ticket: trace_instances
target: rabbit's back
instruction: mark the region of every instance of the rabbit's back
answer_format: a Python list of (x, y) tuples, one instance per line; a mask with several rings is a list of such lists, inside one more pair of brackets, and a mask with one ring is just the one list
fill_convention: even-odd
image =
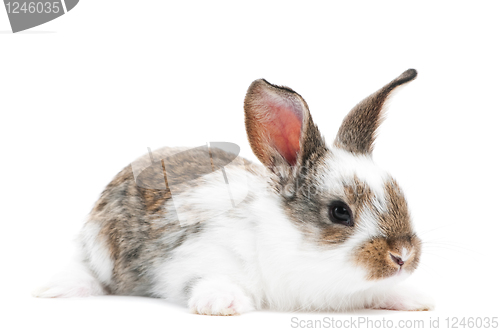
[[(210, 191), (210, 177), (202, 176), (219, 165), (223, 165), (235, 160), (238, 166), (254, 176), (260, 171), (257, 166), (244, 159), (218, 149), (210, 149), (209, 160), (203, 148), (186, 149), (178, 148), (162, 148), (139, 158), (116, 175), (104, 190), (91, 212), (88, 220), (81, 233), (80, 239), (84, 250), (85, 259), (90, 267), (111, 294), (154, 295), (149, 292), (155, 279), (154, 273), (161, 264), (172, 255), (175, 249), (182, 245), (185, 241), (202, 232), (207, 223), (197, 221), (181, 223), (173, 201), (173, 192), (177, 203), (198, 187), (207, 186)], [(191, 211), (194, 220), (208, 211)], [(187, 205), (194, 208), (192, 203)]]

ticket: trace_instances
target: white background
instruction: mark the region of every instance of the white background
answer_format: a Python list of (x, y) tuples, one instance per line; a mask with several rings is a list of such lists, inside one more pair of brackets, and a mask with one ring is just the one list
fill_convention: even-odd
[[(174, 331), (189, 329), (222, 331), (291, 330), (291, 317), (306, 319), (365, 317), (373, 319), (419, 319), (440, 318), (440, 327), (444, 329), (447, 317), (500, 317), (498, 277), (499, 187), (498, 167), (500, 70), (498, 5), (493, 1), (343, 2), (189, 2), (150, 0), (135, 1), (117, 0), (95, 1), (82, 0), (71, 12), (51, 22), (22, 33), (12, 35), (5, 10), (0, 7), (1, 216), (0, 329), (6, 331)], [(157, 299), (118, 297), (49, 300), (32, 298), (30, 292), (49, 278), (68, 257), (73, 239), (102, 189), (118, 171), (147, 150), (166, 145), (200, 146), (210, 141), (229, 141), (240, 145), (242, 155), (255, 160), (247, 143), (243, 120), (243, 97), (252, 80), (263, 77), (275, 84), (288, 85), (301, 94), (309, 104), (313, 118), (328, 141), (332, 142), (341, 120), (355, 104), (409, 68), (416, 68), (420, 76), (393, 97), (386, 122), (381, 128), (373, 158), (394, 175), (406, 192), (417, 229), (426, 243), (420, 269), (407, 281), (435, 297), (437, 308), (432, 312), (362, 311), (348, 314), (255, 312), (236, 317), (210, 317), (191, 315), (186, 309)]]

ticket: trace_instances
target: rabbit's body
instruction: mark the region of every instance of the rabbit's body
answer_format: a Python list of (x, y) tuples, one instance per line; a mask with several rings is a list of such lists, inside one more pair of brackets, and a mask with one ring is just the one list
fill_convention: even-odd
[[(206, 221), (201, 219), (198, 211), (202, 211), (217, 203), (221, 196), (218, 192), (226, 193), (228, 188), (220, 185), (219, 173), (211, 173), (196, 181), (190, 181), (185, 191), (175, 197), (176, 206), (169, 190), (144, 189), (137, 186), (130, 165), (119, 173), (105, 190), (92, 211), (79, 239), (83, 249), (85, 260), (97, 276), (105, 276), (98, 280), (105, 285), (108, 292), (124, 295), (141, 295), (162, 297), (185, 298), (193, 280), (207, 274), (222, 273), (221, 263), (231, 266), (230, 261), (237, 258), (232, 255), (241, 256), (245, 262), (252, 260), (245, 256), (242, 249), (255, 246), (254, 239), (248, 237), (252, 232), (242, 234), (242, 230), (255, 228), (254, 220), (248, 213), (248, 207), (254, 203), (256, 194), (249, 190), (246, 200), (240, 203), (238, 207)], [(241, 177), (231, 177), (232, 188), (244, 187), (261, 193), (267, 182), (256, 174), (266, 171), (261, 167), (251, 164), (245, 160), (246, 166), (227, 166), (226, 170)], [(178, 220), (176, 211), (181, 210), (193, 214), (191, 222), (183, 225)], [(169, 155), (186, 149), (166, 149), (154, 152), (158, 155)], [(180, 172), (189, 177), (191, 169), (178, 165)], [(101, 264), (103, 256), (106, 257), (107, 264)], [(221, 251), (224, 247), (230, 255)], [(238, 179), (244, 180), (238, 185)], [(198, 263), (190, 264), (193, 260)], [(217, 151), (213, 151), (216, 158)], [(201, 159), (195, 157), (191, 160)]]
[[(246, 197), (228, 209), (219, 208), (219, 213), (211, 213), (224, 203), (228, 188), (217, 171), (194, 177), (207, 161), (199, 151), (180, 153), (186, 149), (164, 149), (155, 152), (156, 161), (163, 160), (163, 170), (167, 169), (176, 176), (167, 177), (166, 190), (161, 190), (153, 184), (163, 181), (154, 174), (143, 173), (140, 186), (132, 165), (124, 168), (106, 188), (91, 213), (79, 237), (80, 251), (72, 277), (55, 281), (37, 294), (46, 297), (111, 294), (153, 296), (187, 304), (192, 311), (203, 314), (228, 315), (264, 308), (283, 310), (345, 310), (359, 308), (386, 308), (406, 310), (424, 310), (432, 308), (431, 302), (404, 291), (393, 291), (394, 285), (409, 275), (417, 267), (420, 255), (420, 241), (413, 230), (405, 199), (395, 181), (373, 163), (370, 153), (372, 137), (352, 141), (353, 133), (340, 131), (334, 146), (326, 146), (309, 116), (305, 102), (290, 89), (267, 85), (266, 81), (257, 81), (250, 88), (246, 99), (247, 130), (253, 150), (267, 168), (238, 157), (224, 169), (228, 173), (233, 196)], [(213, 148), (210, 152), (212, 167), (236, 157)], [(275, 112), (281, 120), (269, 120), (269, 115), (253, 114), (254, 109), (267, 105), (264, 110), (275, 107), (277, 96), (281, 98)], [(266, 123), (269, 129), (264, 133), (260, 132), (256, 121)], [(152, 155), (138, 159), (134, 165), (146, 163)], [(401, 77), (391, 88), (408, 81), (408, 77)], [(301, 140), (288, 139), (298, 131)], [(289, 112), (288, 107), (292, 109), (283, 119), (279, 112)], [(356, 127), (366, 130), (361, 122)], [(175, 188), (175, 196), (168, 188)]]

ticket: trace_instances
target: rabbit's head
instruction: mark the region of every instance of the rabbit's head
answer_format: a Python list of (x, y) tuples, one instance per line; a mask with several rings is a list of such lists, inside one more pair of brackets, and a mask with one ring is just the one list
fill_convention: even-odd
[(421, 242), (414, 231), (406, 200), (396, 181), (387, 173), (376, 166), (372, 159), (372, 151), (377, 129), (383, 120), (385, 104), (391, 93), (398, 87), (414, 79), (418, 74), (411, 68), (382, 88), (359, 103), (345, 118), (332, 145), (327, 145), (310, 115), (307, 104), (301, 96), (288, 87), (274, 85), (262, 79), (254, 81), (249, 88), (245, 100), (245, 121), (249, 141), (256, 156), (270, 170), (271, 178), (270, 182), (288, 219), (302, 232), (304, 241), (322, 252), (330, 253), (341, 264), (346, 264), (361, 272), (362, 279), (368, 283), (407, 276), (415, 270), (419, 262)]

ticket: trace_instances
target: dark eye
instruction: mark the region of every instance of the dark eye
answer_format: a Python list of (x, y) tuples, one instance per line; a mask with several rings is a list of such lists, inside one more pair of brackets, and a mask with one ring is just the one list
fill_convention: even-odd
[(329, 217), (332, 222), (335, 223), (341, 224), (347, 226), (353, 226), (352, 218), (352, 214), (350, 208), (344, 203), (340, 201), (336, 201), (332, 203), (331, 202), (329, 209)]

